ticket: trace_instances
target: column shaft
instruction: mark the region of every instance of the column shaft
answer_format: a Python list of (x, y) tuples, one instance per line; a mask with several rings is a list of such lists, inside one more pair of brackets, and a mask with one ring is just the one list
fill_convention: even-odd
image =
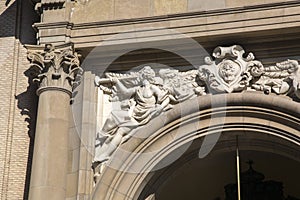
[(70, 101), (70, 95), (62, 91), (49, 90), (41, 93), (39, 99), (37, 125), (35, 134), (34, 151), (30, 187), (29, 200), (40, 200), (44, 199), (51, 200), (64, 200), (65, 198), (68, 155), (68, 131), (69, 127)]

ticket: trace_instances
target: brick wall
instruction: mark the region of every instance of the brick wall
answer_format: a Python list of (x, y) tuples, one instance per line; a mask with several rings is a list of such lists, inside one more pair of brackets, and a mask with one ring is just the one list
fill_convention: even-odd
[(0, 77), (0, 157), (0, 199), (5, 200), (7, 199), (12, 200), (27, 199), (30, 167), (31, 160), (32, 141), (34, 129), (37, 98), (34, 92), (34, 86), (28, 84), (28, 78), (25, 74), (29, 64), (26, 57), (26, 49), (23, 44), (30, 43), (34, 43), (35, 39), (34, 32), (29, 26), (36, 18), (32, 11), (26, 9), (34, 7), (26, 0), (19, 1), (7, 0), (5, 1), (0, 1), (0, 66), (1, 70)]

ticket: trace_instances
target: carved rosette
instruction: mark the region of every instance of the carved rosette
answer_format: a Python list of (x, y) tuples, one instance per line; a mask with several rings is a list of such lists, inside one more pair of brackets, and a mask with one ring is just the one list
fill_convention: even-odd
[(227, 92), (228, 93), (240, 91), (245, 90), (250, 85), (250, 81), (257, 77), (261, 76), (264, 68), (261, 62), (254, 60), (254, 56), (251, 52), (246, 58), (242, 57), (245, 52), (241, 46), (236, 45), (229, 47), (217, 47), (213, 53), (214, 61), (210, 57), (206, 57), (205, 60), (206, 65), (199, 66), (199, 77), (209, 89), (211, 93)]
[(63, 91), (67, 93), (71, 96), (72, 94), (72, 90), (78, 83), (79, 76), (81, 75), (82, 71), (80, 67), (79, 55), (74, 51), (73, 46), (69, 44), (64, 46), (61, 46), (56, 48), (50, 44), (46, 44), (44, 48), (38, 47), (28, 46), (28, 58), (30, 61), (30, 68), (34, 77), (33, 81), (38, 83), (39, 87), (37, 91), (38, 95), (47, 90), (58, 90)]

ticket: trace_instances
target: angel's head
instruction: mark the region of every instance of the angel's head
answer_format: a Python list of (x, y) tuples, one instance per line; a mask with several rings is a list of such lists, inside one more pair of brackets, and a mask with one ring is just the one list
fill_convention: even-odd
[(155, 71), (149, 66), (145, 66), (145, 68), (144, 66), (140, 72), (140, 74), (141, 78), (146, 80), (150, 81), (150, 82), (154, 80), (155, 76)]

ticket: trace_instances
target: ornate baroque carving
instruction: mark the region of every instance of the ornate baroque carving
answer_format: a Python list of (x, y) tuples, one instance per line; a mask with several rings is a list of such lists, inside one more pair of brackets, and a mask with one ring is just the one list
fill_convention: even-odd
[(218, 47), (213, 51), (214, 62), (210, 57), (206, 57), (205, 61), (207, 65), (199, 66), (199, 78), (206, 84), (209, 89), (210, 93), (221, 92), (233, 92), (245, 90), (249, 86), (251, 81), (255, 78), (260, 76), (263, 72), (263, 66), (260, 61), (254, 60), (254, 55), (250, 52), (246, 58), (243, 57), (244, 52), (243, 47), (236, 45), (229, 47)]
[(105, 93), (110, 95), (110, 100), (118, 103), (113, 105), (113, 109), (102, 129), (97, 135), (94, 162), (95, 175), (98, 177), (103, 165), (98, 165), (105, 163), (120, 144), (128, 140), (131, 136), (131, 130), (147, 123), (154, 117), (167, 110), (172, 108), (173, 105), (200, 95), (204, 95), (208, 93), (223, 93), (240, 92), (244, 90), (258, 90), (267, 93), (273, 92), (282, 95), (287, 95), (300, 98), (300, 68), (297, 60), (289, 60), (279, 63), (274, 66), (264, 67), (262, 63), (254, 59), (254, 55), (250, 52), (246, 58), (243, 57), (244, 51), (241, 46), (235, 45), (230, 47), (217, 47), (213, 53), (214, 61), (209, 57), (204, 58), (206, 65), (202, 65), (196, 70), (192, 70), (184, 72), (180, 72), (174, 69), (161, 69), (156, 72), (151, 67), (147, 66), (137, 72), (133, 72), (126, 74), (106, 73), (104, 78), (96, 77), (95, 82)]
[(34, 81), (38, 83), (39, 87), (37, 91), (38, 96), (42, 91), (51, 89), (65, 91), (71, 96), (73, 87), (78, 83), (76, 77), (81, 74), (82, 70), (80, 67), (80, 63), (78, 54), (74, 51), (72, 45), (62, 46), (60, 48), (56, 48), (50, 44), (46, 44), (44, 48), (29, 46), (27, 46), (28, 50), (28, 58), (31, 62), (30, 67), (31, 67), (33, 76), (35, 76)]
[(263, 73), (260, 77), (258, 81), (254, 82), (252, 86), (255, 90), (259, 90), (264, 91), (268, 94), (268, 93), (273, 92), (277, 94), (284, 95), (289, 95), (294, 96), (300, 99), (300, 68), (297, 60), (288, 60), (276, 64), (275, 66), (271, 66), (263, 68)]

